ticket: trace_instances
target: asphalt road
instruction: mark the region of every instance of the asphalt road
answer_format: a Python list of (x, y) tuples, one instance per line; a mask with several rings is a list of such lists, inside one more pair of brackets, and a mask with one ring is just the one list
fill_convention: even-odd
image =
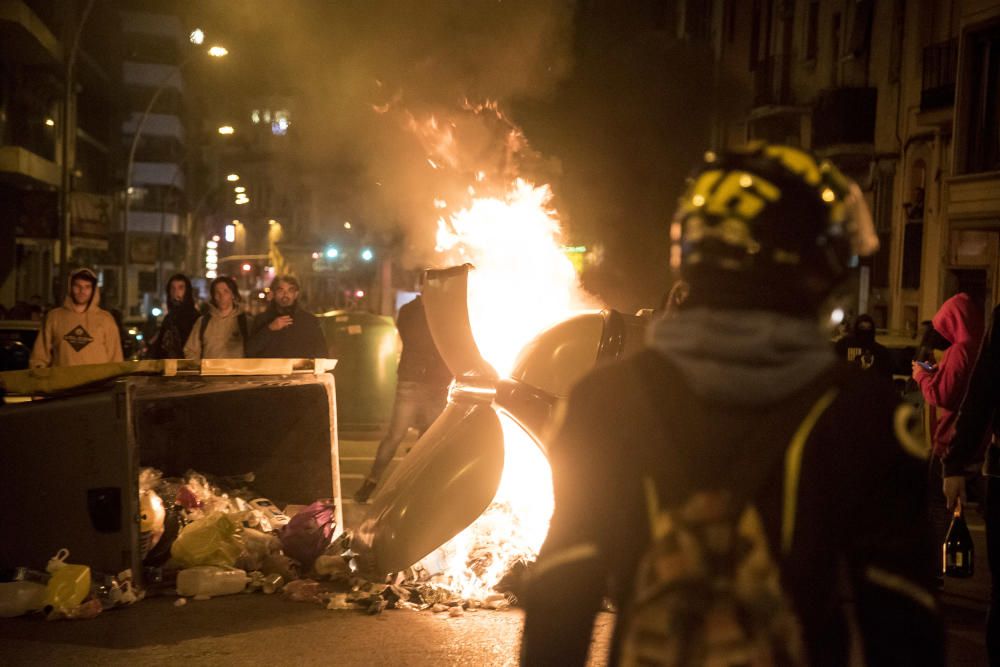
[[(456, 665), (499, 666), (516, 665), (523, 614), (518, 610), (468, 612), (461, 617), (406, 610), (388, 610), (375, 617), (356, 611), (329, 611), (315, 604), (290, 602), (277, 595), (252, 594), (222, 597), (175, 607), (173, 597), (150, 598), (132, 607), (107, 612), (92, 620), (48, 622), (38, 618), (0, 620), (0, 665), (144, 665), (177, 667), (181, 665), (294, 665), (397, 666)], [(602, 612), (596, 624), (593, 665), (603, 665), (614, 617)]]

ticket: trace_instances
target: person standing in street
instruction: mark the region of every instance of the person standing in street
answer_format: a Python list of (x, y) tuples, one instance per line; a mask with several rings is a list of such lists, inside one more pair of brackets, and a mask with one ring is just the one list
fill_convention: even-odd
[(647, 349), (624, 361), (594, 369), (573, 388), (548, 451), (552, 471), (555, 508), (546, 542), (528, 576), (521, 658), (524, 665), (585, 665), (595, 614), (608, 594), (617, 610), (609, 664), (944, 665), (943, 634), (933, 589), (937, 549), (925, 523), (924, 453), (897, 417), (907, 414), (884, 379), (837, 362), (821, 323), (830, 319), (823, 305), (849, 275), (853, 257), (873, 254), (879, 245), (861, 190), (833, 165), (797, 148), (756, 143), (743, 150), (705, 154), (671, 224), (671, 267), (690, 287), (689, 296), (673, 316), (652, 323)]
[(933, 336), (944, 343), (938, 346), (946, 348), (938, 363), (925, 368), (915, 360), (912, 364), (912, 378), (918, 386), (924, 400), (932, 453), (927, 472), (927, 483), (929, 498), (929, 511), (935, 535), (939, 542), (944, 540), (951, 516), (946, 507), (942, 492), (943, 480), (942, 459), (950, 449), (959, 410), (967, 390), (982, 339), (984, 323), (981, 308), (966, 293), (959, 293), (946, 300), (932, 318)]
[(84, 268), (71, 273), (68, 283), (68, 291), (62, 306), (49, 311), (46, 315), (30, 356), (30, 367), (35, 368), (118, 362), (123, 360), (121, 341), (118, 326), (110, 313), (100, 307), (100, 292), (96, 274), (89, 269)]
[(869, 314), (861, 314), (854, 321), (851, 332), (835, 342), (835, 350), (838, 357), (848, 363), (854, 364), (863, 370), (870, 370), (888, 379), (892, 379), (892, 364), (887, 348), (876, 341), (876, 329), (874, 320)]
[(327, 345), (317, 318), (299, 305), (300, 287), (298, 280), (292, 276), (280, 276), (273, 280), (270, 287), (272, 297), (266, 311), (255, 319), (254, 329), (247, 344), (247, 356), (261, 358), (324, 358), (328, 356)]
[(990, 604), (986, 625), (986, 642), (990, 665), (1000, 665), (1000, 305), (993, 309), (990, 328), (969, 382), (969, 386), (956, 422), (954, 435), (947, 450), (942, 456), (943, 472), (943, 491), (948, 509), (953, 509), (959, 500), (966, 502), (966, 479), (970, 468), (981, 463), (985, 444), (985, 460), (982, 469), (986, 484), (983, 512), (986, 528), (988, 563), (991, 577)]
[(219, 276), (210, 283), (211, 300), (207, 308), (208, 312), (198, 318), (192, 328), (184, 347), (184, 359), (203, 359), (244, 358), (251, 323), (248, 315), (242, 311), (238, 289), (235, 280), (228, 276)]
[(167, 313), (150, 344), (149, 359), (175, 359), (184, 358), (184, 346), (199, 315), (196, 307), (191, 283), (186, 275), (179, 273), (174, 275), (168, 280), (166, 292)]
[(448, 389), (453, 377), (437, 350), (427, 323), (422, 297), (418, 295), (415, 299), (404, 305), (397, 316), (397, 327), (402, 343), (402, 349), (397, 374), (397, 385), (393, 409), (387, 433), (379, 443), (372, 469), (353, 498), (357, 503), (364, 503), (368, 501), (410, 427), (417, 426), (422, 432), (437, 418), (446, 405)]

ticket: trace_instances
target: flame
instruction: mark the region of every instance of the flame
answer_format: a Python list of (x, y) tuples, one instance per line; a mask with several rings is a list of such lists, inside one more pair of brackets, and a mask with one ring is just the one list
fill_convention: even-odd
[[(433, 115), (422, 121), (407, 113), (404, 121), (419, 141), (445, 190), (431, 200), (438, 215), (436, 246), (440, 266), (470, 262), (477, 268), (469, 274), (468, 301), (471, 328), (480, 353), (502, 376), (509, 376), (521, 349), (540, 332), (581, 309), (593, 307), (593, 301), (581, 290), (573, 264), (562, 250), (562, 233), (550, 186), (536, 184), (517, 175), (522, 159), (534, 157), (520, 128), (507, 119), (495, 100), (476, 104), (466, 101), (462, 108), (473, 116), (474, 145), (463, 149), (458, 136), (470, 127), (469, 115), (452, 122), (442, 122)], [(537, 442), (510, 414), (497, 411), (504, 434), (505, 464), (495, 499), (471, 526), (422, 561), (426, 571), (440, 573), (437, 580), (466, 599), (486, 598), (515, 563), (534, 560), (546, 536), (553, 508), (551, 469)]]
[(575, 270), (561, 249), (561, 234), (556, 211), (550, 207), (552, 194), (548, 185), (536, 186), (523, 179), (516, 179), (508, 193), (500, 198), (474, 197), (469, 207), (438, 220), (437, 249), (445, 263), (471, 262), (476, 268), (469, 277), (469, 312), (474, 336), (481, 353), (502, 376), (510, 374), (520, 349), (543, 329), (566, 318), (581, 304)]
[(499, 417), (504, 437), (504, 467), (496, 497), (475, 522), (423, 561), (423, 568), (439, 572), (435, 579), (463, 598), (481, 600), (490, 595), (506, 573), (517, 563), (534, 561), (546, 536), (554, 506), (550, 465), (538, 445), (524, 429), (508, 414), (500, 411)]

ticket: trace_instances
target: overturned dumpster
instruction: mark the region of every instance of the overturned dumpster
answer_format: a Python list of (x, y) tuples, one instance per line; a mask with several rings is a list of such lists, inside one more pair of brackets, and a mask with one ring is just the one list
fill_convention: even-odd
[[(568, 397), (571, 386), (594, 365), (619, 359), (641, 346), (646, 320), (610, 310), (583, 312), (544, 331), (523, 349), (510, 377), (500, 378), (478, 351), (469, 321), (467, 299), (469, 265), (426, 273), (423, 294), (430, 330), (437, 346), (455, 378), (445, 410), (372, 497), (369, 514), (358, 530), (353, 543), (361, 570), (375, 578), (414, 567), (422, 575), (438, 576), (448, 569), (449, 543), (458, 536), (469, 537), (460, 565), (470, 570), (491, 568), (497, 553), (484, 554), (492, 540), (488, 527), (482, 531), (472, 530), (479, 522), (503, 523), (499, 530), (519, 529), (508, 524), (528, 522), (544, 536), (552, 506), (527, 508), (528, 517), (513, 517), (508, 507), (520, 492), (551, 483), (551, 479), (539, 479), (537, 471), (528, 466), (512, 468), (511, 456), (530, 459), (535, 454), (544, 458), (544, 441), (559, 403)], [(460, 582), (450, 582), (453, 589), (465, 588)], [(493, 551), (504, 551), (506, 546), (499, 543)]]
[[(1, 449), (7, 462), (0, 470), (0, 520), (8, 537), (0, 542), (0, 568), (41, 567), (58, 549), (68, 548), (74, 562), (86, 563), (96, 572), (116, 573), (130, 568), (141, 585), (139, 468), (152, 467), (170, 476), (182, 476), (191, 468), (222, 477), (254, 474), (254, 487), (277, 504), (308, 504), (318, 498), (334, 499), (336, 530), (342, 530), (334, 385), (325, 360), (207, 360), (203, 362), (144, 362), (108, 365), (114, 368), (47, 369), (35, 385), (45, 399), (4, 405), (0, 410)], [(26, 375), (4, 374), (8, 392), (14, 387), (23, 394)], [(86, 380), (82, 386), (74, 386), (73, 376)]]

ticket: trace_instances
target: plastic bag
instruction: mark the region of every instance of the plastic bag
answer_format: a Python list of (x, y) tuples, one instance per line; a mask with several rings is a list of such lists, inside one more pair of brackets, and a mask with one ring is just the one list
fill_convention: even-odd
[(171, 547), (171, 556), (182, 567), (192, 567), (200, 565), (213, 565), (232, 568), (243, 549), (242, 540), (239, 534), (240, 525), (224, 513), (214, 512), (184, 527)]
[(296, 560), (306, 569), (310, 568), (316, 559), (330, 545), (335, 527), (335, 504), (331, 499), (316, 501), (290, 519), (289, 523), (281, 530), (280, 538), (285, 553)]

